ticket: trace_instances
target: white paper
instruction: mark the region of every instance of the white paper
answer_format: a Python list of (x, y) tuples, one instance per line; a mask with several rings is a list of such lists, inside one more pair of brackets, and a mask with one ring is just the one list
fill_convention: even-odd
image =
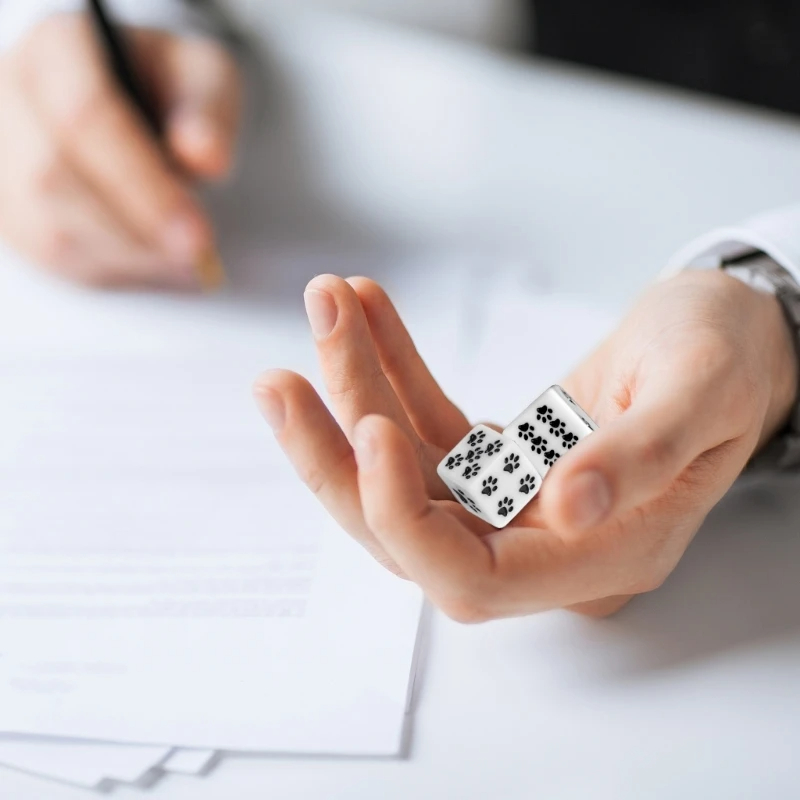
[(214, 761), (218, 754), (212, 750), (196, 750), (103, 743), (81, 743), (59, 739), (44, 739), (40, 737), (0, 737), (0, 765), (57, 781), (69, 783), (88, 788), (96, 788), (108, 781), (136, 784), (157, 769), (165, 773), (188, 775), (202, 775)]
[(175, 774), (194, 775), (199, 775), (210, 766), (218, 755), (214, 750), (201, 750), (179, 749), (169, 756), (162, 765), (162, 769), (166, 772)]
[(7, 388), (0, 399), (4, 433), (0, 447), (0, 710), (3, 731), (225, 749), (392, 755), (399, 751), (421, 600), (418, 590), (382, 571), (340, 532), (291, 472), (253, 408), (246, 379), (231, 363), (110, 359), (67, 363), (42, 359), (35, 363), (5, 361), (0, 366)]
[(0, 737), (0, 764), (29, 773), (88, 788), (96, 788), (105, 780), (135, 783), (153, 768), (161, 764), (170, 755), (170, 748), (92, 743), (82, 743), (51, 740)]
[[(188, 298), (91, 292), (55, 281), (19, 262), (12, 254), (0, 252), (0, 353), (33, 369), (40, 359), (70, 359), (76, 364), (106, 358), (113, 362), (122, 357), (138, 359), (156, 369), (161, 361), (202, 355), (237, 360), (238, 407), (231, 419), (248, 419), (248, 424), (257, 426), (259, 435), (266, 433), (262, 422), (255, 420), (248, 390), (253, 377), (266, 367), (289, 366), (314, 376), (312, 349), (301, 301), (302, 286), (315, 272), (336, 271), (335, 254), (277, 253), (243, 245), (241, 238), (231, 237), (242, 255), (233, 289), (215, 298)], [(355, 265), (350, 257), (340, 257), (342, 274), (357, 272), (376, 274), (389, 286), (423, 353), (446, 387), (466, 353), (464, 303), (470, 284), (495, 267), (485, 259), (459, 255), (380, 263)], [(124, 456), (129, 467), (136, 465), (136, 438), (122, 433), (115, 446), (114, 461)], [(68, 462), (71, 470), (80, 459), (91, 466), (93, 437), (84, 437)], [(70, 420), (73, 427), (84, 424), (97, 433), (96, 419)], [(25, 394), (17, 392), (17, 402), (26, 403)], [(59, 423), (50, 420), (51, 430), (58, 430)], [(59, 446), (49, 450), (58, 459)], [(249, 286), (244, 294), (236, 284)], [(206, 432), (205, 419), (197, 429)], [(36, 626), (48, 627), (42, 619)], [(76, 508), (82, 501), (72, 498)]]

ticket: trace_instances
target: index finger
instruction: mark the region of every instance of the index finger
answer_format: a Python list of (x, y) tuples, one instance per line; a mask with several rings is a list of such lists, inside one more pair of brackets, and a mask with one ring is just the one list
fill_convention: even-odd
[(34, 56), (24, 66), (25, 78), (37, 111), (51, 128), (73, 165), (98, 191), (141, 240), (180, 260), (194, 262), (210, 244), (211, 234), (204, 216), (180, 179), (171, 169), (142, 117), (116, 85), (107, 68), (101, 48), (87, 20), (70, 17), (43, 29)]

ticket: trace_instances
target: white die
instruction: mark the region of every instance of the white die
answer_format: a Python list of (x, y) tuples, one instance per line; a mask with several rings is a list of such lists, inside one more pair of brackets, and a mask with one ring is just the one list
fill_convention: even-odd
[(504, 431), (504, 435), (517, 442), (542, 476), (545, 476), (558, 459), (583, 439), (597, 429), (597, 425), (585, 411), (559, 386), (552, 386), (514, 420)]
[(541, 488), (542, 478), (532, 462), (515, 442), (485, 426), (479, 424), (439, 463), (437, 471), (443, 481), (467, 510), (498, 528), (506, 526), (533, 498)]

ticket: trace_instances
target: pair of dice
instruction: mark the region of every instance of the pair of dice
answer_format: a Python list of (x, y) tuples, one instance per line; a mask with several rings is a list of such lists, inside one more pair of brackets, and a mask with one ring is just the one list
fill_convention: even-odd
[(559, 458), (575, 446), (579, 441), (597, 430), (597, 426), (583, 409), (559, 386), (552, 386), (514, 420), (501, 434), (483, 425), (476, 426), (438, 465), (438, 475), (467, 510), (498, 528), (504, 528), (538, 494), (545, 476)]

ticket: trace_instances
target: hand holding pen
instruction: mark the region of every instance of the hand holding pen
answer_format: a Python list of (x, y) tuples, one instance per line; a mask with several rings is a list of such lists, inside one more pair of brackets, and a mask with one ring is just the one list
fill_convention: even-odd
[(4, 111), (0, 131), (0, 236), (28, 257), (69, 278), (94, 285), (181, 288), (213, 287), (221, 277), (215, 270), (213, 234), (210, 221), (194, 195), (193, 181), (225, 177), (233, 160), (239, 116), (239, 78), (233, 59), (218, 43), (198, 37), (183, 38), (155, 30), (121, 29), (114, 42), (104, 35), (95, 10), (93, 19), (84, 14), (56, 15), (43, 22), (0, 59), (0, 106)]

